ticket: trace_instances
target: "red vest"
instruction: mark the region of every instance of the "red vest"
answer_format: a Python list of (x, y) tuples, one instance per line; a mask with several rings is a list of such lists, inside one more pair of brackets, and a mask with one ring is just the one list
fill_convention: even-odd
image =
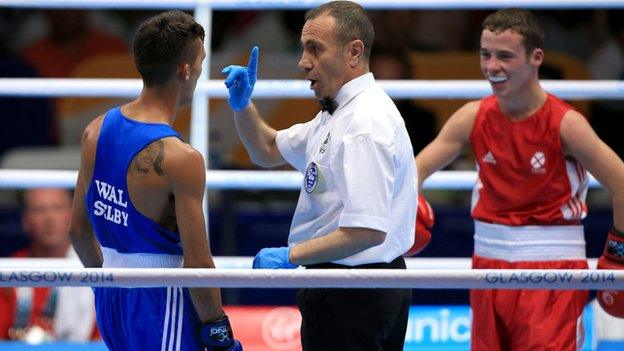
[(588, 174), (576, 160), (564, 155), (560, 135), (560, 126), (562, 118), (571, 106), (555, 96), (548, 94), (546, 102), (539, 110), (529, 117), (519, 121), (512, 121), (501, 112), (495, 96), (486, 97), (481, 102), (470, 137), (478, 169), (478, 178), (473, 190), (472, 203), (472, 217), (479, 221), (513, 226), (530, 225), (578, 225), (587, 212), (585, 201), (588, 183)]

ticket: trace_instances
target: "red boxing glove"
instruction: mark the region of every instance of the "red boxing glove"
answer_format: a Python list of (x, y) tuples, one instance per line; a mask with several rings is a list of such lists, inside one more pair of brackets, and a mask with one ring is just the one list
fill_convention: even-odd
[(413, 246), (403, 255), (406, 256), (411, 256), (416, 254), (423, 250), (429, 243), (431, 239), (431, 235), (430, 228), (434, 225), (435, 219), (434, 213), (431, 207), (424, 197), (419, 193), (418, 200), (415, 235)]
[[(599, 269), (609, 269), (620, 270), (624, 269), (624, 233), (618, 232), (614, 227), (609, 233), (607, 239), (605, 249), (603, 254), (599, 259), (597, 267)], [(597, 297), (600, 305), (607, 313), (615, 317), (624, 318), (624, 291), (605, 290), (597, 292)]]

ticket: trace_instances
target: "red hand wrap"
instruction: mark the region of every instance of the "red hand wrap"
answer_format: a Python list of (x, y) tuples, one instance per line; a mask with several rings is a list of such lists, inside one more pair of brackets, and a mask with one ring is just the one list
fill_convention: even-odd
[(418, 202), (416, 224), (414, 244), (404, 255), (407, 256), (415, 255), (426, 247), (429, 243), (431, 239), (431, 234), (430, 230), (435, 222), (435, 215), (430, 205), (422, 195), (419, 195)]
[[(597, 267), (599, 269), (609, 269), (620, 270), (624, 269), (624, 233), (619, 232), (613, 228), (609, 233), (607, 239), (603, 256), (600, 256)], [(606, 312), (615, 317), (624, 318), (624, 291), (606, 290), (608, 291), (598, 291), (597, 296), (599, 303)]]

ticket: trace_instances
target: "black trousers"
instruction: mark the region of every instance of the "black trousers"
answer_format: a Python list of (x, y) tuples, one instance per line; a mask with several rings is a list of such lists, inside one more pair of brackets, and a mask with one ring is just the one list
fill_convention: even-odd
[[(297, 296), (299, 310), (302, 314), (301, 337), (304, 351), (403, 351), (409, 309), (412, 293), (410, 289), (322, 289), (301, 289)], [(360, 268), (405, 269), (405, 262), (402, 256), (389, 263), (379, 263), (356, 266), (345, 266), (329, 263), (306, 266), (308, 269), (323, 268)]]

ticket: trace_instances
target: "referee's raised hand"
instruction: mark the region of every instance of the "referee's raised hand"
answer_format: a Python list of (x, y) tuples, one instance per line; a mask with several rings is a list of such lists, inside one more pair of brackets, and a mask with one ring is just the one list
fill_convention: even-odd
[(228, 101), (233, 110), (238, 111), (244, 109), (249, 105), (254, 86), (257, 79), (257, 71), (259, 50), (257, 46), (252, 48), (248, 64), (246, 67), (235, 65), (231, 65), (224, 68), (221, 73), (227, 76), (224, 82), (230, 94)]

